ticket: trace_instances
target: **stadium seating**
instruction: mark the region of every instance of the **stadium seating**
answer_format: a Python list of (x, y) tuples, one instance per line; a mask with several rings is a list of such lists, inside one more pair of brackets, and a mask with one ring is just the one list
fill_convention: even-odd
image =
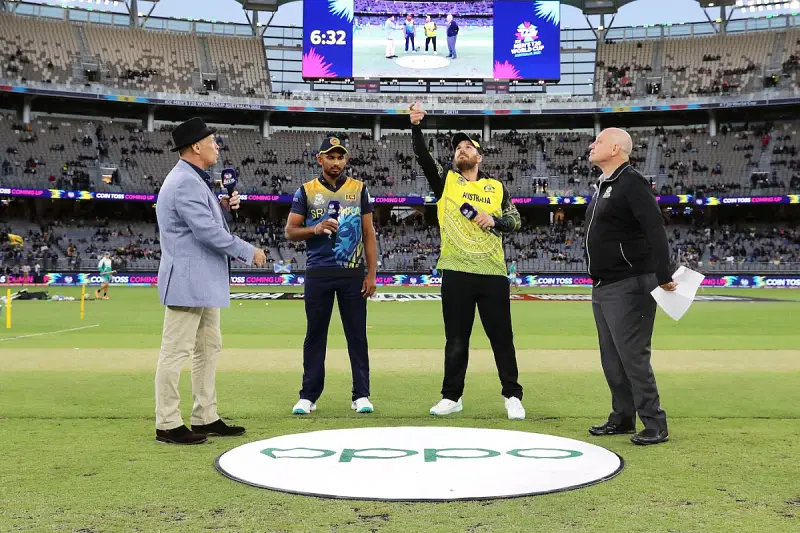
[[(49, 269), (69, 270), (74, 269), (95, 270), (99, 259), (105, 251), (112, 251), (115, 268), (119, 270), (157, 270), (160, 257), (157, 228), (154, 224), (140, 222), (97, 220), (90, 221), (72, 220), (39, 225), (13, 219), (0, 227), (0, 233), (9, 232), (23, 236), (25, 243), (22, 250), (14, 249), (5, 242), (0, 245), (0, 273), (7, 268), (13, 272), (24, 264)], [(753, 225), (702, 227), (677, 224), (666, 227), (675, 262), (708, 272), (736, 271), (749, 272), (788, 271), (800, 264), (800, 229), (785, 226)], [(520, 231), (504, 238), (504, 246), (507, 262), (516, 261), (519, 272), (550, 272), (585, 273), (583, 254), (584, 225), (567, 222), (548, 226), (524, 225)], [(438, 227), (425, 225), (418, 216), (402, 221), (395, 219), (377, 227), (379, 268), (383, 272), (429, 272), (435, 267), (440, 251)], [(235, 231), (242, 238), (268, 251), (268, 264), (263, 268), (269, 271), (280, 261), (291, 265), (293, 271), (303, 271), (305, 267), (305, 243), (289, 243), (283, 237), (284, 220), (240, 222)], [(249, 268), (239, 262), (232, 266), (237, 270)]]
[(28, 126), (24, 126), (15, 121), (12, 115), (0, 115), (0, 145), (3, 151), (0, 172), (0, 183), (8, 186), (36, 188), (63, 188), (72, 189), (75, 185), (80, 189), (88, 189), (86, 181), (80, 182), (78, 178), (96, 168), (97, 147), (94, 139), (95, 131), (91, 124), (62, 119), (38, 119)]
[(784, 83), (791, 87), (800, 87), (800, 30), (795, 29), (787, 32), (786, 41), (786, 45), (783, 57), (781, 59), (781, 72), (784, 79)]
[(671, 246), (677, 263), (708, 272), (734, 270), (747, 272), (760, 271), (787, 271), (800, 262), (800, 232), (795, 228), (747, 225), (736, 227), (722, 225), (718, 227), (684, 227), (668, 228)]
[(757, 170), (760, 160), (760, 138), (754, 145), (758, 145), (759, 150), (733, 150), (737, 146), (742, 147), (749, 146), (750, 141), (757, 136), (751, 132), (741, 132), (719, 135), (712, 140), (704, 129), (689, 130), (677, 129), (669, 129), (656, 138), (656, 150), (658, 161), (658, 188), (665, 187), (661, 192), (675, 194), (690, 194), (705, 190), (710, 193), (718, 193), (722, 191), (740, 192), (750, 188), (748, 181), (751, 171)]
[(664, 41), (664, 71), (665, 76), (664, 89), (668, 96), (747, 93), (762, 89), (763, 67), (770, 62), (776, 36), (775, 32), (754, 32), (741, 35), (698, 37), (691, 39), (671, 39)]
[(47, 82), (72, 83), (73, 57), (78, 53), (72, 33), (72, 26), (65, 22), (41, 21), (28, 17), (15, 16), (7, 13), (0, 13), (0, 51), (3, 76), (18, 83), (26, 80)]
[[(741, 94), (762, 90), (765, 67), (775, 64), (785, 64), (793, 53), (797, 54), (800, 47), (797, 43), (800, 32), (793, 30), (786, 33), (785, 44), (780, 55), (773, 57), (776, 48), (780, 51), (781, 32), (767, 31), (736, 34), (621, 42), (606, 41), (598, 47), (596, 78), (596, 96), (602, 101), (648, 97), (647, 80), (662, 80), (659, 97), (670, 98), (716, 94)], [(792, 81), (796, 82), (797, 74), (796, 68), (790, 76)], [(798, 86), (785, 80), (784, 86)]]
[[(113, 88), (157, 92), (193, 94), (200, 89), (201, 45), (196, 34), (165, 32), (117, 27), (100, 24), (72, 24), (68, 22), (54, 22), (0, 12), (0, 50), (4, 77), (19, 83), (23, 80), (70, 84), (80, 81), (73, 78), (73, 66), (81, 55), (78, 44), (79, 35), (85, 36), (86, 55), (99, 59), (100, 69), (100, 83)], [(254, 38), (207, 36), (210, 62), (206, 67), (209, 73), (222, 75), (225, 79), (224, 93), (234, 96), (266, 96), (270, 92), (266, 56), (260, 41)]]
[(270, 92), (267, 74), (266, 56), (261, 41), (254, 38), (233, 38), (213, 36), (207, 37), (212, 60), (219, 73), (226, 75), (228, 87), (227, 91), (233, 95), (265, 97)]
[(201, 64), (196, 39), (193, 35), (149, 31), (138, 29), (125, 29), (92, 24), (85, 25), (90, 53), (99, 57), (103, 66), (103, 83), (112, 87), (163, 92), (193, 93), (194, 89), (192, 75)]
[[(233, 37), (135, 29), (98, 24), (58, 22), (2, 13), (0, 17), (0, 50), (5, 78), (19, 83), (23, 80), (71, 84), (84, 81), (77, 61), (82, 54), (98, 58), (101, 65), (101, 83), (114, 88), (190, 94), (203, 89), (198, 73), (219, 74), (219, 91), (225, 95), (262, 97), (271, 93), (268, 70), (261, 41), (255, 38)], [(648, 97), (648, 83), (660, 83), (659, 99), (722, 94), (736, 95), (763, 89), (763, 75), (780, 74), (779, 87), (798, 90), (800, 70), (800, 29), (782, 31), (757, 31), (720, 35), (635, 41), (607, 41), (599, 45), (596, 58), (595, 97), (600, 101)], [(443, 3), (417, 2), (415, 7), (420, 25), (424, 14), (431, 13), (441, 29), (446, 25), (443, 15), (453, 11), (462, 26), (484, 25), (492, 10), (491, 2)], [(397, 4), (388, 0), (373, 2), (356, 2), (358, 24), (383, 25), (386, 13), (395, 13)], [(333, 101), (350, 98), (359, 101), (371, 101), (366, 95), (324, 95)], [(471, 102), (476, 96), (456, 95), (451, 102)], [(507, 95), (507, 102), (520, 102), (520, 96)], [(377, 101), (391, 102), (392, 96), (376, 96)], [(294, 100), (309, 95), (295, 92)], [(563, 96), (564, 101), (586, 98)], [(503, 104), (502, 96), (495, 102)]]
[[(141, 130), (141, 124), (121, 121), (84, 123), (45, 116), (36, 117), (28, 130), (16, 122), (12, 115), (0, 115), (0, 147), (4, 151), (0, 184), (36, 188), (87, 189), (101, 191), (155, 192), (176, 162), (176, 155), (171, 152), (171, 126), (165, 125), (150, 133)], [(663, 194), (784, 194), (800, 190), (800, 163), (795, 142), (798, 122), (776, 124), (765, 144), (763, 125), (721, 125), (718, 137), (710, 138), (705, 128), (630, 129), (635, 144), (631, 162), (650, 179), (656, 190)], [(586, 131), (545, 130), (533, 132), (495, 132), (488, 141), (482, 169), (503, 182), (513, 196), (555, 195), (566, 196), (590, 194), (598, 173), (587, 161), (587, 151), (594, 135)], [(304, 182), (318, 175), (319, 167), (314, 157), (325, 132), (298, 129), (275, 131), (268, 140), (254, 129), (219, 129), (218, 138), (221, 148), (218, 170), (227, 167), (240, 169), (240, 191), (265, 194), (292, 194)], [(374, 196), (426, 196), (430, 189), (413, 156), (409, 130), (389, 133), (376, 141), (367, 132), (337, 132), (351, 152), (351, 175), (365, 182)], [(441, 132), (425, 134), (433, 153), (444, 167), (451, 163), (450, 133)], [(101, 180), (100, 167), (119, 168), (119, 181), (109, 184)], [(87, 173), (91, 185), (74, 186), (72, 179), (78, 173)], [(29, 161), (41, 161), (33, 173)]]
[(603, 44), (598, 48), (596, 78), (595, 76), (596, 93), (599, 100), (618, 100), (631, 99), (636, 93), (637, 82), (639, 78), (652, 70), (651, 65), (655, 41), (627, 41)]

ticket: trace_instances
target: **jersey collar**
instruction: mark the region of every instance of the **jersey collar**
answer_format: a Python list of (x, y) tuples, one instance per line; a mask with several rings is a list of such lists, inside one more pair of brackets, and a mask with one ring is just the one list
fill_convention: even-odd
[[(491, 179), (491, 176), (490, 176), (479, 168), (477, 177), (476, 182), (481, 180), (484, 179)], [(454, 172), (465, 179), (467, 179), (457, 170), (453, 169), (453, 173)]]
[(331, 186), (327, 181), (321, 173), (318, 179), (321, 184), (329, 190), (335, 192), (339, 190), (344, 184), (348, 180), (347, 176), (341, 175), (337, 180), (335, 186)]
[(599, 184), (615, 181), (621, 174), (625, 170), (630, 167), (630, 162), (625, 162), (612, 172), (610, 176), (606, 177), (601, 177), (598, 183)]

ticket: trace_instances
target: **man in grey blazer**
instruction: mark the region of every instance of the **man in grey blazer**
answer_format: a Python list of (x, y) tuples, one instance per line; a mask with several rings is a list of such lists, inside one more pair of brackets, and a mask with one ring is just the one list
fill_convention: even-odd
[[(214, 193), (212, 180), (206, 170), (216, 163), (219, 150), (214, 138), (215, 128), (210, 128), (199, 118), (194, 118), (176, 127), (172, 134), (175, 146), (172, 152), (180, 152), (180, 160), (166, 178), (160, 191), (156, 208), (162, 255), (159, 268), (158, 285), (160, 300), (166, 307), (162, 339), (155, 380), (156, 414), (156, 441), (175, 444), (198, 444), (206, 441), (208, 436), (234, 436), (244, 434), (245, 428), (226, 425), (218, 416), (215, 384), (215, 372), (221, 349), (220, 308), (228, 308), (230, 304), (229, 282), (229, 257), (251, 265), (263, 265), (266, 261), (265, 253), (230, 233), (227, 222), (230, 210), (239, 208), (238, 193), (218, 199)], [(179, 408), (178, 384), (182, 367), (191, 354), (192, 358), (191, 372), (193, 404), (190, 429), (184, 425)]]

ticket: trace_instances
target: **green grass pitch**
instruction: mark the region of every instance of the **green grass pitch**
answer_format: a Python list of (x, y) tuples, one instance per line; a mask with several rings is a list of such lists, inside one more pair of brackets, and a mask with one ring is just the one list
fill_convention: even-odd
[[(395, 52), (399, 59), (389, 59), (385, 58), (386, 46), (386, 35), (383, 28), (371, 27), (359, 29), (353, 37), (353, 72), (355, 77), (384, 78), (427, 78), (444, 79), (462, 78), (487, 79), (493, 77), (493, 27), (478, 28), (462, 27), (456, 42), (457, 59), (453, 60), (445, 59), (448, 54), (446, 27), (439, 25), (437, 32), (437, 44), (438, 56), (434, 56), (432, 46), (425, 53), (425, 33), (420, 24), (415, 35), (415, 44), (419, 51), (414, 53), (405, 51), (404, 31), (400, 29), (394, 32)], [(434, 68), (421, 68), (424, 58), (437, 58), (443, 64)], [(414, 59), (412, 66), (403, 65), (410, 58)]]
[[(625, 436), (597, 439), (586, 434), (587, 426), (604, 420), (611, 400), (600, 368), (590, 304), (583, 302), (513, 302), (515, 336), (528, 420), (507, 421), (488, 343), (477, 319), (463, 412), (451, 418), (432, 420), (427, 411), (439, 398), (444, 337), (438, 302), (379, 302), (368, 306), (374, 414), (358, 416), (349, 409), (350, 377), (341, 325), (335, 311), (330, 335), (326, 389), (315, 415), (300, 419), (289, 414), (299, 388), (305, 318), (301, 301), (235, 301), (223, 314), (223, 353), (217, 376), (221, 415), (248, 427), (245, 436), (184, 448), (155, 444), (153, 382), (163, 316), (155, 288), (110, 288), (111, 301), (88, 301), (85, 319), (80, 321), (77, 302), (13, 302), (13, 328), (0, 333), (0, 531), (145, 532), (219, 531), (380, 533), (527, 532), (679, 533), (714, 532), (800, 532), (800, 290), (734, 290), (721, 293), (791, 300), (786, 302), (719, 303), (699, 301), (679, 323), (659, 312), (654, 340), (653, 364), (670, 422), (671, 442), (655, 447), (634, 447)], [(596, 443), (622, 455), (627, 469), (613, 480), (580, 490), (536, 497), (484, 502), (432, 503), (391, 503), (329, 500), (278, 493), (237, 484), (214, 471), (214, 458), (243, 443), (295, 432), (383, 425), (443, 425), (512, 429), (557, 435)], [(181, 381), (183, 416), (188, 416), (191, 402), (188, 371)], [(49, 288), (51, 294), (78, 295), (75, 289)], [(96, 325), (90, 328), (53, 334), (39, 334)], [(234, 290), (279, 292), (281, 288)], [(403, 288), (381, 288), (386, 292), (409, 292)], [(539, 289), (546, 293), (580, 291)]]

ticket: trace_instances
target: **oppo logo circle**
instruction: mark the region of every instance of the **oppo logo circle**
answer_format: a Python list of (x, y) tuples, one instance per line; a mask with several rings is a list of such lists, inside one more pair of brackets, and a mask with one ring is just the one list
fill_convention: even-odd
[(504, 498), (542, 494), (580, 488), (610, 479), (622, 471), (625, 462), (617, 455), (606, 449), (580, 441), (555, 436), (516, 431), (452, 427), (380, 427), (332, 430), (286, 435), (242, 445), (223, 454), (216, 460), (216, 467), (224, 475), (236, 481), (263, 488), (292, 493), (335, 498), (400, 501), (438, 501)]

